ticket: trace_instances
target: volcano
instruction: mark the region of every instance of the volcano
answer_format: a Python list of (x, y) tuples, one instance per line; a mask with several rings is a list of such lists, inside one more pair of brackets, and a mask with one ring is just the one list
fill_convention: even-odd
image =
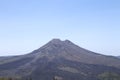
[(3, 77), (13, 77), (20, 78), (23, 80), (28, 78), (32, 78), (32, 80), (52, 80), (55, 78), (57, 78), (57, 80), (100, 80), (100, 75), (104, 74), (109, 72), (118, 75), (120, 75), (120, 59), (117, 58), (113, 56), (110, 56), (104, 55), (90, 51), (81, 47), (80, 47), (68, 40), (62, 41), (59, 39), (53, 39), (43, 46), (38, 49), (35, 50), (28, 54), (18, 56), (4, 57), (0, 57), (0, 76)]

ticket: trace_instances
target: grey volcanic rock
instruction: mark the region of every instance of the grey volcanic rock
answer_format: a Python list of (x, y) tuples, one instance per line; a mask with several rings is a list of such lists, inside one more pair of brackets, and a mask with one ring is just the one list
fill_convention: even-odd
[(113, 72), (119, 74), (120, 74), (120, 59), (116, 58), (117, 57), (103, 55), (87, 50), (80, 47), (68, 40), (62, 41), (59, 39), (54, 39), (52, 40), (43, 46), (36, 50), (28, 54), (19, 56), (12, 57), (0, 58), (0, 76), (3, 76), (22, 77), (23, 79), (29, 77), (33, 78), (33, 80), (52, 80), (52, 78), (56, 77), (56, 76), (64, 80), (99, 80), (97, 76), (105, 72)]

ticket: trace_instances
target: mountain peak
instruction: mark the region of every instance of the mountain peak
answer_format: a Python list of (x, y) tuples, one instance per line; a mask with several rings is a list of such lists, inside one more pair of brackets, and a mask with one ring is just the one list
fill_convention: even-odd
[(56, 43), (73, 43), (71, 41), (66, 39), (67, 40), (61, 40), (56, 38), (54, 39), (53, 39), (49, 42)]
[(63, 44), (68, 44), (73, 43), (69, 40), (62, 40), (55, 38), (57, 39), (53, 39), (49, 42), (47, 43), (52, 44), (60, 44), (65, 45)]
[(49, 42), (56, 43), (63, 42), (59, 39), (55, 38), (56, 39), (53, 39)]
[(75, 44), (68, 40), (62, 40), (55, 38), (57, 39), (53, 39), (43, 46), (38, 49), (33, 51), (32, 53), (45, 53), (43, 54), (48, 53), (53, 53), (51, 54), (56, 53), (64, 53), (62, 51), (68, 50), (69, 52), (69, 48), (70, 49), (75, 47)]
[(65, 47), (69, 47), (67, 46), (73, 44), (71, 41), (67, 40), (61, 40), (56, 38), (54, 39), (53, 39), (43, 46), (38, 49), (33, 51), (32, 53), (37, 53), (41, 51), (46, 52), (44, 51), (53, 52), (54, 50), (54, 52), (59, 50), (59, 51), (64, 49)]

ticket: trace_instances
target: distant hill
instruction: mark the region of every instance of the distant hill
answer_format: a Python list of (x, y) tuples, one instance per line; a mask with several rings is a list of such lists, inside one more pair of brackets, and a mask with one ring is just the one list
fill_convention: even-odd
[(28, 54), (19, 56), (8, 57), (4, 58), (0, 58), (0, 75), (1, 77), (5, 76), (10, 77), (15, 77), (22, 78), (22, 80), (26, 79), (27, 78), (31, 78), (34, 80), (52, 80), (55, 78), (57, 78), (61, 80), (100, 80), (100, 75), (104, 74), (105, 73), (113, 73), (119, 75), (120, 75), (120, 59), (116, 58), (117, 57), (103, 55), (87, 50), (80, 47), (68, 40), (62, 41), (58, 39), (54, 39), (52, 40), (43, 46), (36, 50)]

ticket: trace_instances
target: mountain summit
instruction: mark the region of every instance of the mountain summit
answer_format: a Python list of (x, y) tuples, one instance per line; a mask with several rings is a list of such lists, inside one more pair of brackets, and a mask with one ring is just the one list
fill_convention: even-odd
[(112, 72), (118, 74), (120, 74), (120, 59), (116, 58), (117, 57), (103, 55), (96, 53), (80, 47), (68, 40), (62, 41), (59, 39), (53, 39), (43, 46), (36, 50), (28, 54), (15, 57), (7, 57), (3, 59), (0, 59), (0, 71), (3, 73), (0, 73), (0, 76), (12, 76), (20, 77), (24, 80), (25, 78), (30, 77), (34, 79), (32, 80), (51, 80), (55, 77), (59, 78), (63, 80), (99, 80), (99, 75), (100, 75), (106, 72)]

